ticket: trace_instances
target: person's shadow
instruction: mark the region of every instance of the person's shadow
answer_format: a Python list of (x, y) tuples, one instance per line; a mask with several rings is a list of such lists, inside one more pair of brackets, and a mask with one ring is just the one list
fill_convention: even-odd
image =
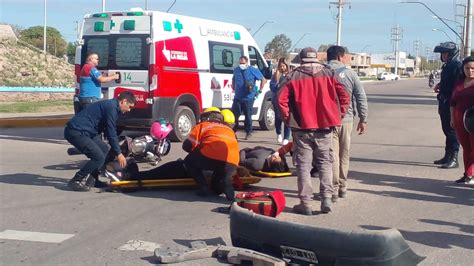
[(21, 185), (40, 186), (48, 186), (53, 187), (59, 190), (71, 190), (67, 186), (68, 179), (55, 177), (45, 176), (27, 173), (18, 173), (14, 174), (8, 174), (0, 176), (0, 183), (11, 184)]

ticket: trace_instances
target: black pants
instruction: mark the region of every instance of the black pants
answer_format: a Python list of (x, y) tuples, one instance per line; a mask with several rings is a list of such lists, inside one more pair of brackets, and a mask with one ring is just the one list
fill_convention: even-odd
[(187, 171), (186, 167), (183, 160), (179, 160), (175, 161), (169, 162), (160, 166), (147, 171), (138, 172), (138, 176), (132, 176), (132, 179), (148, 180), (159, 179), (169, 179), (184, 178), (188, 178), (192, 177)]
[(96, 177), (98, 176), (99, 170), (103, 168), (104, 164), (108, 162), (113, 160), (114, 156), (113, 152), (109, 152), (109, 146), (102, 140), (101, 135), (97, 135), (93, 137), (88, 136), (86, 133), (73, 129), (66, 127), (64, 131), (64, 138), (76, 148), (83, 154), (87, 156), (90, 160), (79, 170), (79, 174), (85, 176), (90, 174)]
[(445, 151), (448, 152), (455, 152), (459, 151), (459, 143), (456, 136), (455, 129), (451, 127), (450, 123), (451, 117), (450, 111), (449, 100), (443, 98), (439, 96), (438, 97), (438, 112), (440, 116), (441, 124), (443, 132), (446, 138), (445, 141)]
[(187, 168), (189, 174), (194, 177), (197, 183), (201, 186), (207, 186), (205, 176), (205, 171), (208, 170), (213, 172), (212, 182), (211, 186), (213, 190), (220, 194), (222, 190), (226, 196), (227, 200), (232, 201), (234, 200), (234, 190), (232, 184), (232, 176), (235, 172), (237, 166), (226, 162), (212, 159), (208, 158), (204, 156), (199, 152), (191, 152), (185, 159), (185, 164)]

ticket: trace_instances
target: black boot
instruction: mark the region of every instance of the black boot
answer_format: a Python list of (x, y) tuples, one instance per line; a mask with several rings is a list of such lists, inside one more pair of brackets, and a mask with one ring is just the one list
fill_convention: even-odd
[(442, 165), (447, 163), (448, 161), (448, 153), (446, 150), (445, 153), (443, 157), (441, 159), (437, 160), (434, 161), (434, 164), (438, 165)]
[(78, 172), (75, 175), (67, 184), (70, 189), (74, 191), (82, 191), (82, 192), (91, 190), (90, 189), (90, 186), (87, 186), (84, 181), (90, 176), (88, 175), (83, 175)]
[(440, 167), (440, 168), (447, 169), (457, 168), (459, 167), (458, 158), (458, 151), (454, 151), (449, 153), (447, 162)]

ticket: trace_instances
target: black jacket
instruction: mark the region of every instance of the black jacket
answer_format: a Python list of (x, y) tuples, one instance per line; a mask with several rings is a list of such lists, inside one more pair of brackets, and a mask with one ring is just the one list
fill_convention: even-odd
[(439, 96), (442, 98), (447, 99), (449, 104), (449, 99), (451, 98), (452, 92), (453, 92), (455, 83), (460, 76), (461, 70), (461, 62), (456, 59), (452, 59), (444, 64), (442, 68), (441, 77), (439, 84), (440, 86)]
[(116, 156), (121, 153), (121, 151), (118, 140), (116, 124), (119, 114), (121, 113), (118, 101), (117, 99), (113, 99), (109, 100), (106, 100), (95, 102), (75, 115), (67, 124), (68, 128), (83, 132), (83, 134), (91, 138), (93, 138), (101, 132), (105, 132), (109, 143)]

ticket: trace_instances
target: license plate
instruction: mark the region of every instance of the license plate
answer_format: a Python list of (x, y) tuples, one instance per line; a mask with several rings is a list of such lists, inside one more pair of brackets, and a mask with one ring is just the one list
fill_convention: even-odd
[(318, 263), (318, 261), (315, 253), (311, 251), (306, 250), (287, 246), (280, 246), (282, 254), (284, 258), (296, 259), (312, 263)]

